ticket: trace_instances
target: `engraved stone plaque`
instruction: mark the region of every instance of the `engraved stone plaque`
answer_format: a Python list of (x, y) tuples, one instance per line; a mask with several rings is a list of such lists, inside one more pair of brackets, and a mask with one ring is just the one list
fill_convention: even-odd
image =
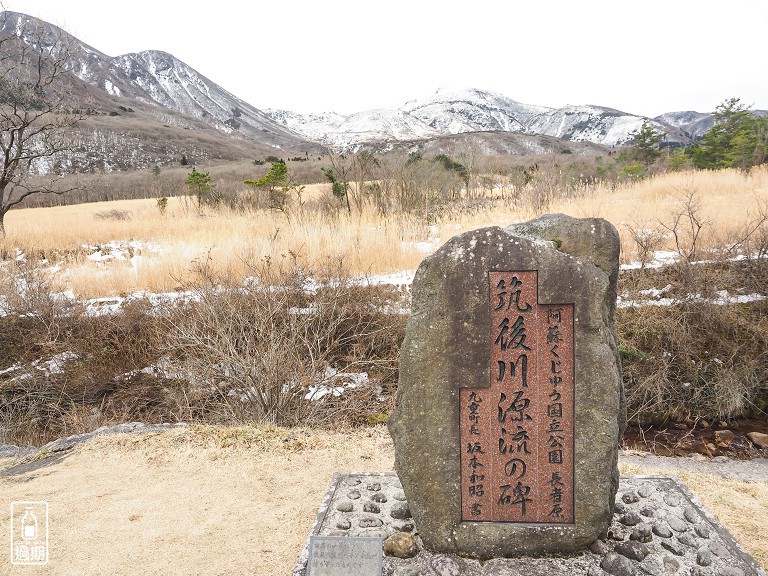
[(382, 542), (381, 538), (355, 537), (310, 536), (308, 567), (307, 576), (381, 576), (382, 566)]
[(538, 275), (536, 271), (490, 271), (488, 275), (490, 331), (489, 338), (489, 388), (464, 388), (460, 390), (460, 410), (462, 521), (572, 524), (574, 517), (574, 359), (573, 304), (538, 304)]

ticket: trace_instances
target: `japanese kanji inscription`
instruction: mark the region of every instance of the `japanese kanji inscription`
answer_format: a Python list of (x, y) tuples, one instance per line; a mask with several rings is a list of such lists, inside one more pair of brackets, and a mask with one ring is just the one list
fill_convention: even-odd
[(538, 304), (538, 275), (536, 271), (490, 271), (488, 275), (490, 328), (489, 340), (490, 386), (486, 388), (461, 388), (460, 393), (461, 505), (463, 521), (571, 524), (574, 520), (574, 304)]

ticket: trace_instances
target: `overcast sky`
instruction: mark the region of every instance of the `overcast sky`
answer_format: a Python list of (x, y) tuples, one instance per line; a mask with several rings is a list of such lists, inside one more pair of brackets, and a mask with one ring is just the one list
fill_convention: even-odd
[(765, 42), (768, 25), (768, 0), (474, 0), (470, 2), (415, 0), (334, 0), (208, 1), (130, 0), (123, 2), (75, 0), (3, 0), (4, 7), (55, 23), (93, 47), (111, 56), (151, 49), (169, 52), (230, 92), (259, 108), (282, 108), (302, 112), (336, 111), (343, 114), (374, 108), (396, 108), (411, 99), (424, 98), (440, 87), (473, 87), (497, 92), (523, 103), (558, 107), (568, 104), (597, 104), (651, 117), (669, 111), (685, 110), (710, 111), (728, 97), (738, 97), (757, 108), (768, 109), (768, 61)]

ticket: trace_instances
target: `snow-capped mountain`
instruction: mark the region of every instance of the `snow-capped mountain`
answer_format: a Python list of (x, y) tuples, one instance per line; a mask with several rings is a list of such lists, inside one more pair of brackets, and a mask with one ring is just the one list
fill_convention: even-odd
[(661, 123), (678, 128), (691, 139), (697, 139), (704, 135), (714, 124), (714, 116), (710, 113), (703, 113), (692, 111), (682, 111), (678, 112), (671, 112), (663, 114), (654, 119)]
[(453, 134), (477, 131), (500, 131), (523, 132), (534, 117), (549, 112), (550, 108), (522, 104), (502, 95), (476, 89), (456, 90), (438, 89), (434, 94), (422, 100), (409, 101), (399, 109), (418, 118), (431, 127), (443, 134)]
[(81, 80), (104, 91), (114, 97), (127, 98), (161, 106), (166, 109), (198, 120), (223, 132), (251, 139), (277, 147), (291, 147), (301, 142), (303, 138), (275, 122), (258, 109), (238, 98), (170, 54), (153, 50), (111, 57), (80, 41), (54, 25), (26, 15), (14, 12), (4, 12), (0, 21), (0, 30), (14, 35), (27, 43), (34, 42), (41, 30), (45, 32), (42, 36), (49, 38), (62, 37), (70, 46), (72, 55), (70, 63), (71, 72)]
[(400, 110), (387, 110), (383, 109), (369, 110), (346, 116), (334, 113), (316, 114), (302, 114), (284, 110), (266, 109), (265, 113), (275, 121), (306, 137), (330, 146), (343, 148), (366, 143), (393, 141), (406, 141), (440, 136), (441, 132), (431, 128), (418, 119)]
[[(630, 140), (632, 132), (640, 129), (643, 121), (642, 117), (625, 113), (609, 108), (589, 105), (585, 106), (568, 106), (537, 115), (526, 128), (526, 132), (547, 135), (574, 141), (585, 141), (612, 146), (624, 144)], [(655, 123), (657, 129), (663, 130), (663, 126)]]
[[(395, 111), (378, 110), (363, 112), (346, 117), (336, 114), (306, 115), (278, 110), (266, 110), (267, 114), (275, 121), (311, 139), (334, 147), (353, 148), (365, 143), (379, 143), (389, 141), (405, 141), (472, 132), (514, 132), (524, 134), (550, 136), (576, 142), (589, 142), (609, 146), (623, 145), (631, 140), (631, 133), (640, 129), (643, 117), (600, 106), (568, 106), (557, 109), (520, 103), (500, 94), (476, 89), (454, 90), (441, 89), (426, 98), (410, 101)], [(692, 137), (678, 124), (667, 123), (662, 119), (655, 119), (650, 122), (657, 129), (667, 134), (666, 140), (670, 142), (689, 143)]]

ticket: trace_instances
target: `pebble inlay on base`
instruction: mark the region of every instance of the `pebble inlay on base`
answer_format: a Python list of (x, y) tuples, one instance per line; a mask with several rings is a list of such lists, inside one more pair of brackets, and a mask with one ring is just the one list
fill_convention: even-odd
[[(332, 480), (309, 535), (379, 537), (385, 539), (398, 532), (411, 535), (419, 551), (413, 558), (383, 557), (382, 576), (560, 576), (643, 576), (691, 575), (696, 576), (768, 576), (767, 572), (742, 548), (716, 519), (677, 480), (667, 477), (640, 476), (621, 477), (612, 524), (605, 539), (596, 541), (589, 550), (570, 557), (498, 558), (483, 562), (424, 550), (409, 511), (401, 485), (395, 473), (337, 473)], [(305, 546), (291, 576), (305, 576), (309, 549)]]

